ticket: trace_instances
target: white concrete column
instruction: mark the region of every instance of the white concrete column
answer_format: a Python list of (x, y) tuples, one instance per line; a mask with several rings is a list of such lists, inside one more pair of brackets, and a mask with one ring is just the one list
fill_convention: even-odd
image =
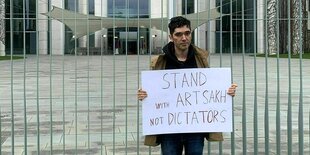
[[(79, 2), (79, 9), (78, 7), (79, 13), (81, 13), (87, 15), (88, 15), (88, 0), (78, 0)], [(82, 47), (87, 47), (87, 36), (84, 36), (78, 39), (79, 43), (79, 46)]]
[(176, 16), (182, 15), (182, 0), (177, 0), (177, 2), (176, 0), (174, 4), (175, 10), (174, 9), (175, 12), (174, 16)]
[(174, 15), (175, 17), (175, 13), (176, 3), (178, 1), (172, 0), (173, 1), (169, 0), (168, 3), (168, 9), (169, 7), (168, 12), (168, 17), (169, 19), (173, 17)]
[[(216, 22), (216, 21), (214, 20), (210, 21), (210, 28), (207, 27), (208, 32), (209, 30), (211, 31), (207, 33), (210, 33), (210, 39), (209, 41), (207, 36), (206, 35), (207, 40), (206, 38), (207, 43), (209, 46), (208, 50), (209, 50), (210, 53), (215, 53), (216, 49)], [(209, 9), (215, 8), (216, 4), (215, 1), (210, 1), (210, 6), (211, 7), (207, 6), (208, 2), (206, 2), (206, 7), (207, 11)]]
[[(172, 9), (168, 11), (168, 8), (173, 8), (174, 3), (170, 0), (151, 0), (150, 7), (150, 18), (161, 18), (161, 17), (165, 18), (169, 18), (169, 16), (173, 16), (170, 14), (173, 14), (171, 10), (174, 10)], [(156, 38), (155, 38), (153, 43), (156, 48), (163, 47), (169, 40), (168, 36), (168, 32), (162, 32), (162, 30), (159, 30), (151, 29), (151, 34), (149, 35), (156, 35)], [(167, 27), (169, 25), (163, 25), (163, 27)]]
[(265, 6), (264, 1), (257, 1), (257, 6), (256, 4), (257, 8), (257, 53), (265, 53), (264, 45), (265, 43), (264, 26), (264, 22)]
[[(50, 36), (52, 39), (50, 40), (51, 45), (52, 45), (50, 50), (52, 55), (62, 55), (65, 53), (64, 50), (64, 44), (65, 34), (64, 36), (65, 30), (65, 25), (62, 23), (58, 21), (53, 19), (50, 24), (51, 31)], [(56, 6), (60, 8), (64, 8), (64, 4), (63, 1), (52, 1), (52, 4), (50, 5)]]
[[(94, 1), (95, 9), (95, 16), (102, 17), (107, 17), (108, 13), (108, 4), (107, 0), (96, 0)], [(108, 29), (104, 28), (100, 31), (95, 32), (95, 47), (100, 47), (105, 48), (102, 50), (106, 51), (107, 49), (107, 30)]]
[(168, 5), (170, 5), (167, 0), (151, 0), (151, 4), (148, 5), (152, 6), (149, 8), (151, 9), (150, 11), (151, 15), (150, 13), (151, 18), (157, 18), (164, 17), (164, 18), (168, 16)]
[(95, 16), (106, 17), (107, 17), (108, 13), (108, 0), (96, 0), (94, 1), (95, 9)]
[[(207, 42), (206, 37), (207, 39), (206, 34), (206, 24), (204, 24), (200, 26), (193, 32), (195, 32), (195, 36), (194, 41), (195, 39), (195, 45), (196, 45), (201, 48), (204, 49), (206, 49), (206, 40)], [(196, 13), (199, 12), (207, 10), (206, 5), (207, 2), (205, 1), (201, 1), (195, 0), (195, 11)], [(206, 18), (204, 17), (198, 17), (201, 18)]]
[(38, 54), (47, 54), (48, 52), (48, 17), (41, 14), (42, 13), (47, 13), (48, 11), (48, 0), (40, 0), (42, 1), (38, 1), (38, 5), (37, 18), (38, 19), (37, 21), (39, 26), (37, 27), (38, 39)]

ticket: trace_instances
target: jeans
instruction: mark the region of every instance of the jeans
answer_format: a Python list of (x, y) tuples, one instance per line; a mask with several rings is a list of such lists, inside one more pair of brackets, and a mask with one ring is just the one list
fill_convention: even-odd
[(203, 154), (204, 140), (204, 135), (200, 133), (183, 133), (181, 134), (165, 134), (160, 136), (161, 145), (162, 155), (182, 155), (183, 149), (184, 147), (185, 151), (185, 155), (201, 155)]

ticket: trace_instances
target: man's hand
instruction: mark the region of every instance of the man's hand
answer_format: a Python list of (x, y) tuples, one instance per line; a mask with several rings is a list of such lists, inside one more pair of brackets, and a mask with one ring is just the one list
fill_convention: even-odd
[(233, 97), (235, 96), (236, 88), (238, 87), (237, 84), (233, 83), (229, 89), (228, 90), (227, 94)]
[(143, 90), (140, 88), (139, 90), (138, 88), (137, 96), (140, 101), (141, 101), (147, 97), (147, 92)]

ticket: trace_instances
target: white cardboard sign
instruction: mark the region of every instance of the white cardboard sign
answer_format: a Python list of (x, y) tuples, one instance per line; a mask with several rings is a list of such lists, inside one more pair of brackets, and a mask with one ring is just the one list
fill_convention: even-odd
[(142, 113), (143, 135), (151, 135), (169, 133), (182, 133), (205, 132), (232, 132), (232, 97), (226, 93), (231, 84), (231, 72), (230, 68), (200, 68), (198, 69), (182, 69), (168, 70), (142, 71), (141, 77), (142, 79), (142, 89), (146, 91), (149, 96), (142, 101)]

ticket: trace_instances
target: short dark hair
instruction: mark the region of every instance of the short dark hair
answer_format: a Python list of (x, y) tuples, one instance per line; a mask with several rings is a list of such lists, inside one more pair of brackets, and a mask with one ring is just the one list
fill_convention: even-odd
[(171, 36), (172, 35), (175, 29), (178, 28), (185, 26), (187, 26), (191, 31), (191, 22), (187, 19), (185, 17), (179, 16), (178, 16), (171, 18), (170, 21), (169, 25), (168, 25)]

